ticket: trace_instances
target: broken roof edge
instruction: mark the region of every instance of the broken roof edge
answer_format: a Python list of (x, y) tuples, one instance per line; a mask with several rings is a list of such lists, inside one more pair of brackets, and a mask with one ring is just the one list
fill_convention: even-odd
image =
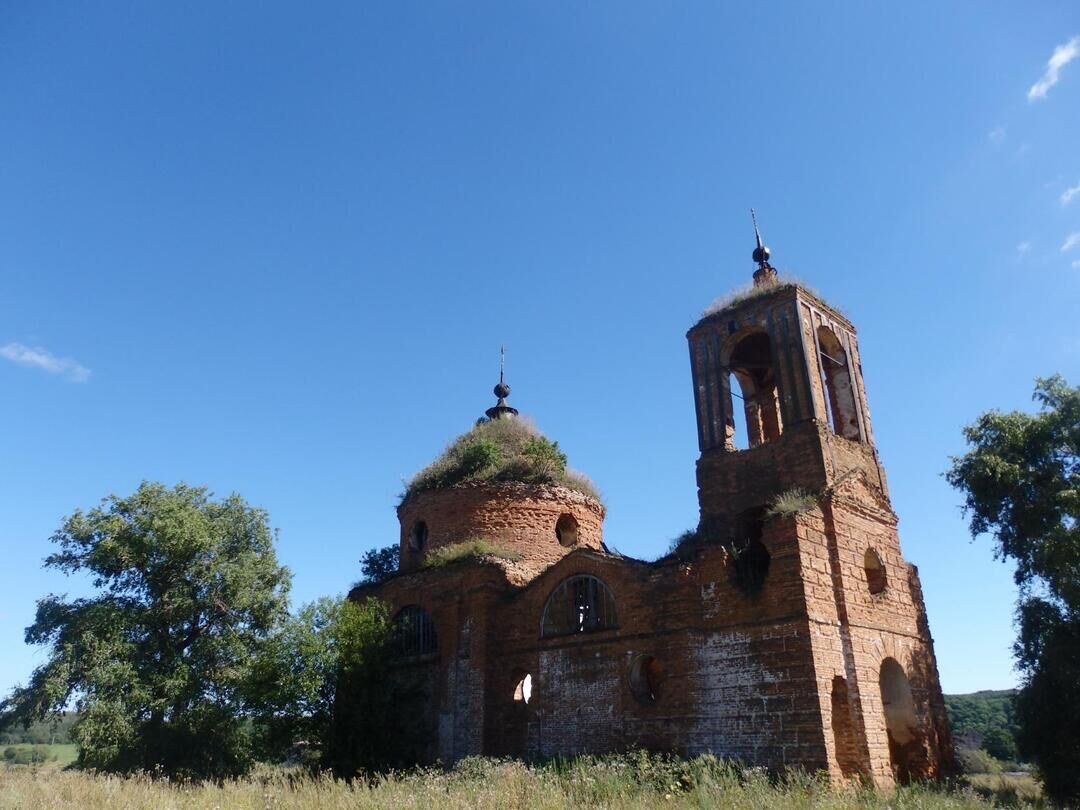
[(757, 284), (751, 284), (740, 287), (718, 298), (704, 310), (701, 316), (688, 331), (688, 334), (702, 324), (719, 319), (723, 316), (730, 315), (749, 303), (765, 297), (787, 293), (797, 297), (801, 296), (827, 312), (845, 325), (853, 334), (857, 330), (845, 314), (829, 302), (816, 290), (798, 278), (790, 275), (781, 275), (776, 280)]

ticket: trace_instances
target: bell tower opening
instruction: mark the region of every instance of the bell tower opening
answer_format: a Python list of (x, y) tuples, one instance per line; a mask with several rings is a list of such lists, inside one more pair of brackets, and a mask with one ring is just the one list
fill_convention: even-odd
[[(754, 331), (738, 341), (732, 350), (728, 365), (729, 373), (728, 393), (740, 400), (745, 419), (744, 423), (746, 428), (745, 447), (755, 447), (765, 442), (779, 438), (783, 429), (771, 343), (768, 335), (762, 331)], [(742, 449), (733, 419), (728, 424), (725, 446), (728, 450)], [(740, 393), (736, 394), (730, 381), (733, 377), (737, 381)], [(728, 411), (733, 417), (737, 407), (729, 401)]]

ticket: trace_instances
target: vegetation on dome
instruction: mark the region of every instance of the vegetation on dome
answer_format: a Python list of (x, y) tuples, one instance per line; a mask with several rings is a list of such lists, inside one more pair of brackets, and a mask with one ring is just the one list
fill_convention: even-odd
[(512, 562), (522, 560), (522, 554), (483, 538), (475, 538), (433, 549), (426, 554), (422, 563), (422, 568), (438, 568), (466, 559), (480, 559), (486, 557), (492, 557)]
[(445, 488), (468, 482), (516, 482), (559, 485), (575, 490), (600, 502), (599, 492), (587, 477), (567, 467), (567, 458), (556, 442), (547, 439), (527, 420), (513, 418), (509, 419), (480, 420), (476, 426), (453, 442), (439, 457), (415, 476), (407, 485), (402, 497), (402, 502), (419, 492)]

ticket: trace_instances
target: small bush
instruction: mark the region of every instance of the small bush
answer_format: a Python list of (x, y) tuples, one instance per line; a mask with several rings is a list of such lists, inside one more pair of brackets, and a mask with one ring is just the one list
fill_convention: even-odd
[(766, 519), (790, 517), (814, 508), (818, 503), (819, 497), (796, 486), (774, 497), (771, 501), (765, 513)]
[(961, 748), (957, 750), (957, 758), (964, 774), (1000, 774), (1002, 770), (1001, 763), (983, 749)]
[(522, 555), (516, 552), (481, 538), (477, 538), (433, 549), (426, 554), (422, 564), (423, 568), (438, 568), (465, 559), (474, 559), (489, 556), (509, 561), (517, 561), (522, 559)]

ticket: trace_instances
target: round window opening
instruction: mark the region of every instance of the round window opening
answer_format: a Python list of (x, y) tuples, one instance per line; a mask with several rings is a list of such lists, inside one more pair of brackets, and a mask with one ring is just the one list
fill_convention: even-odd
[(426, 547), (428, 538), (428, 529), (424, 521), (417, 521), (413, 526), (409, 534), (408, 541), (408, 546), (411, 551), (416, 552), (422, 551)]
[(872, 594), (878, 594), (883, 592), (887, 585), (887, 579), (886, 570), (880, 557), (876, 551), (872, 548), (868, 548), (864, 555), (864, 564), (869, 592)]
[(514, 694), (514, 701), (518, 703), (529, 704), (532, 694), (532, 681), (531, 674), (526, 673), (523, 677), (519, 678), (516, 684)]
[(567, 547), (576, 545), (578, 541), (578, 521), (570, 514), (564, 513), (559, 518), (556, 524), (555, 531), (556, 536), (560, 544)]
[(632, 693), (637, 700), (646, 705), (655, 703), (659, 699), (661, 687), (665, 677), (664, 667), (654, 656), (640, 655), (634, 658), (630, 672), (630, 684)]

